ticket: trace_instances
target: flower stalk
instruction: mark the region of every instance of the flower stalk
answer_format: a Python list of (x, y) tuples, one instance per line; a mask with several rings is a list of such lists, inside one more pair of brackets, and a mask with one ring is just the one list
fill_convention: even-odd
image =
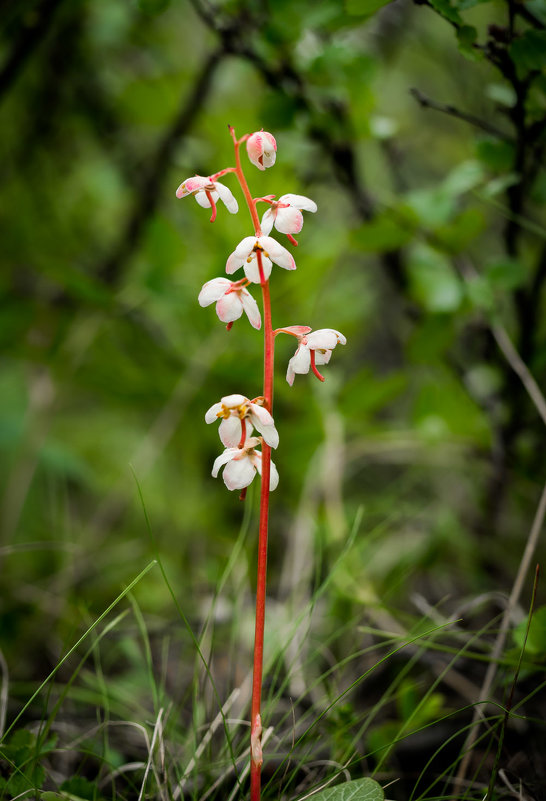
[[(261, 705), (262, 691), (270, 492), (277, 487), (279, 476), (270, 452), (279, 445), (279, 436), (272, 416), (274, 385), (274, 339), (283, 332), (298, 339), (298, 347), (288, 366), (287, 381), (291, 386), (296, 375), (311, 372), (323, 382), (324, 378), (317, 370), (316, 364), (327, 364), (336, 343), (346, 344), (343, 335), (333, 329), (312, 330), (309, 326), (293, 325), (273, 330), (270, 289), (270, 279), (273, 263), (287, 270), (297, 269), (294, 259), (289, 251), (269, 235), (273, 228), (287, 237), (292, 246), (298, 244), (293, 235), (302, 231), (303, 211), (316, 212), (315, 202), (301, 195), (287, 194), (275, 201), (275, 195), (266, 195), (253, 199), (241, 163), (240, 147), (245, 141), (249, 159), (261, 172), (275, 164), (277, 143), (270, 133), (259, 131), (237, 139), (234, 128), (229, 126), (235, 154), (235, 167), (227, 167), (207, 177), (195, 176), (182, 182), (175, 195), (180, 198), (193, 195), (201, 207), (212, 209), (211, 223), (217, 218), (217, 200), (221, 200), (230, 213), (237, 213), (238, 205), (230, 189), (218, 180), (226, 175), (235, 174), (252, 219), (254, 235), (244, 238), (227, 259), (225, 272), (229, 275), (243, 267), (246, 277), (233, 282), (223, 277), (211, 279), (203, 286), (198, 299), (201, 307), (216, 302), (216, 313), (229, 329), (245, 313), (254, 329), (260, 329), (262, 323), (258, 307), (248, 288), (253, 284), (260, 284), (262, 296), (264, 347), (263, 392), (252, 400), (241, 394), (226, 395), (206, 412), (205, 421), (211, 423), (220, 419), (219, 436), (226, 450), (215, 459), (212, 473), (215, 478), (222, 467), (224, 482), (229, 490), (241, 490), (240, 498), (244, 501), (247, 488), (257, 472), (261, 475), (255, 618), (255, 631), (251, 709), (250, 767), (250, 800), (260, 801), (263, 758)], [(268, 208), (260, 221), (257, 210), (257, 202), (267, 202)], [(254, 428), (261, 436), (254, 436)], [(261, 452), (256, 449), (261, 444)]]

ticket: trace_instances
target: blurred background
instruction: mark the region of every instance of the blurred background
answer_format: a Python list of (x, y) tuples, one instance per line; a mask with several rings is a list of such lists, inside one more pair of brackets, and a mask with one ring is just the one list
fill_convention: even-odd
[[(272, 778), (272, 796), (290, 798), (321, 781), (330, 763), (357, 775), (406, 776), (392, 797), (406, 798), (437, 746), (469, 723), (487, 662), (546, 480), (544, 436), (546, 224), (546, 172), (542, 164), (546, 135), (546, 3), (485, 1), (285, 0), (126, 0), (6, 0), (0, 2), (1, 346), (0, 379), (0, 641), (3, 683), (1, 729), (7, 728), (51, 670), (59, 670), (11, 730), (25, 726), (31, 744), (44, 722), (56, 738), (15, 789), (5, 762), (2, 783), (7, 798), (31, 788), (54, 790), (78, 776), (80, 797), (96, 799), (99, 786), (137, 796), (144, 769), (124, 770), (129, 760), (143, 760), (137, 736), (104, 735), (105, 720), (136, 720), (152, 734), (160, 709), (171, 727), (170, 741), (181, 794), (199, 798), (218, 780), (224, 745), (200, 751), (207, 765), (182, 773), (203, 732), (235, 687), (241, 688), (239, 717), (244, 717), (252, 641), (258, 492), (253, 486), (244, 504), (209, 473), (221, 448), (215, 427), (204, 425), (205, 410), (231, 392), (261, 394), (262, 337), (242, 318), (228, 334), (213, 310), (196, 303), (202, 283), (223, 274), (226, 257), (252, 229), (234, 178), (225, 176), (242, 209), (233, 217), (221, 205), (215, 225), (193, 199), (175, 200), (175, 188), (189, 175), (208, 175), (234, 163), (228, 124), (240, 135), (264, 128), (278, 139), (277, 164), (265, 173), (245, 166), (252, 195), (299, 193), (315, 199), (319, 212), (306, 216), (292, 274), (274, 267), (272, 283), (273, 324), (337, 328), (348, 337), (324, 371), (326, 383), (300, 375), (291, 389), (284, 378), (293, 340), (277, 339), (275, 413), (281, 444), (274, 457), (281, 479), (272, 500), (268, 634), (268, 720), (278, 720), (271, 747), (285, 755), (301, 720), (319, 721), (298, 753), (299, 769)], [(529, 570), (514, 613), (495, 688), (499, 699), (508, 691), (523, 640), (533, 581)], [(451, 646), (412, 651), (374, 669), (371, 685), (344, 694), (392, 644), (447, 625)], [(546, 647), (543, 616), (521, 697), (538, 697)], [(538, 788), (545, 775), (533, 755), (544, 735), (526, 732), (528, 746), (514, 771)], [(456, 663), (455, 680), (430, 687), (451, 664), (450, 649), (478, 651), (482, 657)], [(121, 593), (123, 597), (62, 666), (58, 662)], [(495, 746), (478, 763), (491, 771)], [(345, 663), (351, 654), (371, 648), (371, 655)], [(229, 797), (221, 783), (211, 797)]]

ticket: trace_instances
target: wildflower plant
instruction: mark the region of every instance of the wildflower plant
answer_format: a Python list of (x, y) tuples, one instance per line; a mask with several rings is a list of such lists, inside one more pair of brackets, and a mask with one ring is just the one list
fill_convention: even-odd
[[(212, 470), (214, 478), (223, 470), (222, 477), (228, 490), (241, 490), (241, 500), (257, 473), (261, 478), (254, 653), (251, 711), (250, 769), (251, 779), (251, 801), (259, 801), (261, 793), (261, 770), (263, 762), (261, 709), (269, 506), (270, 493), (279, 485), (279, 474), (271, 458), (271, 451), (279, 446), (280, 439), (273, 416), (274, 364), (274, 343), (277, 335), (284, 334), (297, 338), (297, 349), (287, 366), (286, 381), (292, 386), (296, 374), (312, 373), (321, 381), (325, 380), (316, 366), (328, 364), (334, 347), (347, 343), (342, 333), (330, 328), (314, 330), (305, 325), (290, 325), (273, 329), (269, 282), (275, 265), (289, 271), (296, 269), (296, 263), (290, 251), (270, 234), (274, 228), (293, 245), (298, 245), (293, 235), (301, 232), (304, 220), (303, 212), (317, 212), (317, 204), (305, 196), (288, 193), (275, 200), (275, 195), (252, 196), (241, 163), (240, 149), (244, 142), (251, 163), (261, 171), (275, 165), (277, 147), (275, 137), (263, 130), (237, 138), (232, 126), (228, 128), (234, 144), (235, 164), (208, 176), (194, 176), (183, 181), (175, 192), (178, 199), (193, 195), (200, 206), (212, 210), (210, 220), (214, 222), (217, 215), (217, 203), (220, 199), (231, 214), (238, 213), (238, 204), (232, 191), (218, 179), (231, 174), (237, 179), (251, 217), (253, 233), (242, 240), (227, 258), (225, 272), (229, 276), (243, 269), (244, 277), (233, 280), (220, 276), (205, 283), (198, 296), (199, 304), (204, 307), (216, 302), (216, 313), (229, 330), (235, 321), (246, 315), (252, 327), (261, 330), (262, 320), (258, 305), (250, 290), (253, 285), (259, 285), (262, 297), (264, 352), (263, 386), (261, 394), (251, 399), (243, 394), (235, 393), (224, 396), (205, 413), (205, 423), (219, 422), (218, 433), (225, 450), (216, 458)], [(268, 206), (260, 221), (257, 208), (259, 202)]]

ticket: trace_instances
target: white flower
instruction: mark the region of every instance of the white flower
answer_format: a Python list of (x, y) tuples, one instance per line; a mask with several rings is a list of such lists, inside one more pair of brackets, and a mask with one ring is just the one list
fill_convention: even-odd
[(300, 337), (298, 347), (295, 354), (289, 361), (286, 378), (287, 382), (292, 385), (296, 374), (306, 374), (311, 369), (320, 380), (325, 380), (318, 371), (315, 366), (329, 363), (332, 351), (338, 343), (345, 345), (347, 340), (341, 333), (333, 329), (319, 329)]
[(269, 132), (260, 131), (252, 134), (248, 139), (246, 145), (249, 158), (251, 162), (262, 171), (275, 164), (277, 147), (275, 138)]
[(240, 444), (250, 437), (254, 428), (261, 434), (265, 442), (272, 448), (277, 448), (279, 441), (279, 436), (274, 424), (273, 418), (267, 409), (262, 406), (263, 398), (258, 398), (251, 401), (247, 398), (239, 394), (233, 394), (221, 398), (219, 402), (210, 407), (205, 416), (206, 423), (210, 424), (220, 418), (222, 419), (219, 429), (219, 437), (226, 448), (239, 448)]
[[(229, 490), (237, 490), (242, 489), (250, 485), (256, 473), (262, 474), (262, 453), (254, 449), (260, 442), (260, 438), (249, 438), (242, 448), (229, 447), (214, 461), (212, 476), (217, 477), (220, 467), (226, 465), (223, 472), (223, 479), (226, 486)], [(270, 479), (269, 486), (270, 492), (277, 487), (279, 480), (278, 472), (273, 462), (270, 462)]]
[(265, 212), (262, 218), (261, 225), (262, 233), (267, 235), (271, 232), (273, 225), (280, 232), (288, 235), (298, 233), (301, 231), (303, 224), (303, 216), (300, 210), (305, 210), (313, 213), (317, 211), (317, 206), (315, 202), (304, 196), (292, 194), (287, 194), (280, 197), (278, 201), (272, 201), (269, 209)]
[(235, 214), (238, 210), (238, 204), (230, 189), (218, 181), (214, 181), (209, 177), (205, 177), (196, 175), (183, 181), (176, 191), (176, 197), (181, 198), (193, 195), (200, 206), (204, 208), (213, 208), (211, 221), (214, 221), (216, 214), (216, 202), (220, 198), (230, 213)]
[(235, 250), (228, 258), (226, 265), (226, 274), (232, 274), (242, 266), (248, 281), (255, 283), (261, 283), (257, 254), (260, 253), (264, 280), (268, 280), (274, 263), (285, 269), (290, 270), (297, 269), (294, 259), (288, 250), (282, 246), (274, 239), (268, 236), (250, 236), (244, 238), (238, 245)]
[(211, 280), (204, 284), (198, 296), (198, 302), (203, 307), (207, 306), (216, 301), (216, 313), (221, 321), (230, 323), (240, 318), (244, 310), (253, 328), (261, 329), (261, 318), (259, 309), (255, 300), (244, 286), (240, 286), (242, 282), (232, 282), (228, 279), (220, 277)]

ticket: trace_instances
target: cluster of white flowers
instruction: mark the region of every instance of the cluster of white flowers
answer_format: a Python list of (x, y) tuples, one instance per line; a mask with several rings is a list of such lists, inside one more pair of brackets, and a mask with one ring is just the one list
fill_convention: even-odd
[[(267, 284), (274, 264), (286, 270), (296, 270), (296, 264), (291, 252), (269, 235), (273, 228), (297, 245), (292, 236), (302, 231), (303, 221), (302, 211), (317, 212), (317, 204), (307, 197), (288, 193), (275, 200), (273, 194), (252, 201), (254, 205), (261, 200), (269, 205), (261, 220), (261, 230), (243, 239), (227, 259), (225, 271), (230, 276), (242, 267), (245, 277), (235, 282), (222, 276), (205, 282), (197, 298), (202, 308), (216, 302), (216, 313), (221, 321), (228, 324), (228, 328), (245, 313), (254, 329), (261, 329), (261, 316), (257, 303), (246, 287), (250, 284)], [(279, 436), (264, 396), (250, 400), (240, 393), (224, 396), (206, 412), (205, 421), (210, 424), (220, 418), (219, 437), (226, 450), (214, 461), (212, 474), (215, 478), (223, 465), (223, 480), (230, 491), (243, 489), (251, 483), (256, 473), (262, 473), (262, 454), (256, 447), (264, 443), (273, 449), (278, 446)], [(320, 380), (324, 380), (316, 366), (327, 364), (336, 345), (346, 343), (345, 336), (333, 329), (319, 329), (313, 332), (308, 326), (288, 326), (272, 332), (289, 334), (298, 338), (298, 347), (288, 366), (286, 379), (291, 386), (296, 374), (305, 374), (311, 370)], [(193, 195), (200, 206), (212, 209), (211, 223), (216, 217), (216, 203), (220, 199), (232, 215), (238, 211), (238, 204), (230, 189), (216, 179), (230, 172), (237, 172), (237, 168), (226, 168), (212, 177), (194, 176), (183, 181), (175, 192), (178, 199)], [(259, 131), (245, 138), (249, 160), (262, 171), (275, 164), (277, 147), (274, 137), (269, 132)], [(275, 465), (271, 462), (270, 473), (270, 490), (276, 489), (279, 479)], [(253, 436), (254, 428), (260, 436)]]

